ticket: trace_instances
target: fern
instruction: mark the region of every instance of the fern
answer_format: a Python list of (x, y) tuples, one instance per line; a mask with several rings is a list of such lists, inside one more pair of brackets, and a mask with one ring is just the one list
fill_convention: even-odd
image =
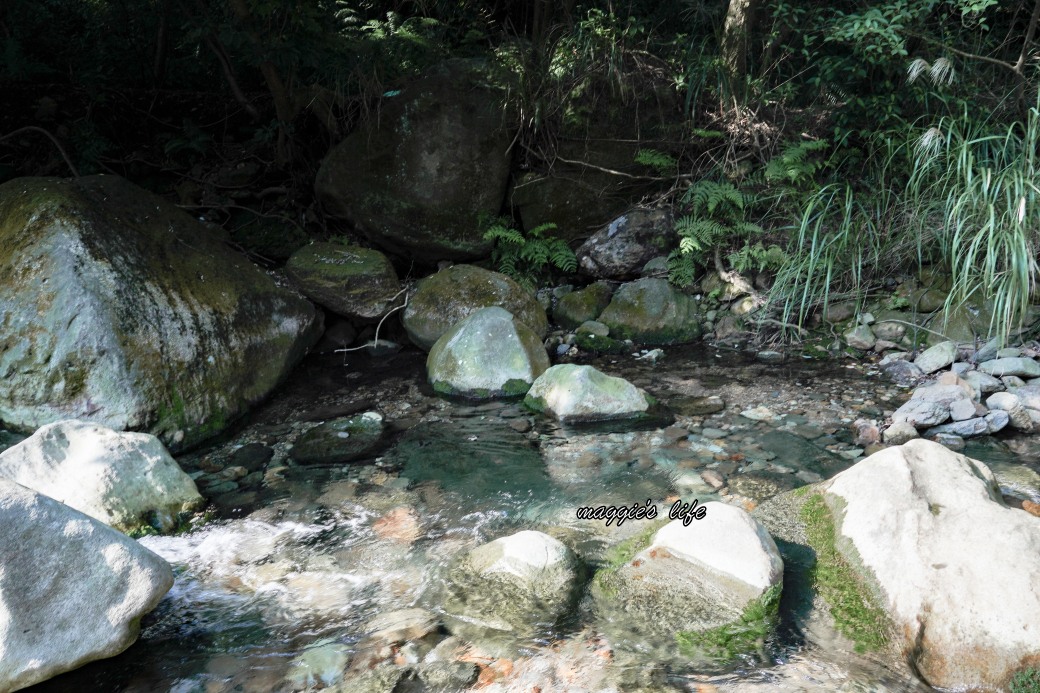
[(728, 216), (734, 216), (738, 213), (742, 214), (745, 208), (745, 195), (730, 183), (720, 183), (708, 180), (702, 180), (690, 188), (685, 195), (684, 201), (691, 205), (691, 212), (696, 215), (705, 214), (710, 216), (717, 213)]
[(510, 220), (501, 218), (494, 221), (483, 236), (485, 240), (493, 242), (492, 258), (498, 271), (509, 276), (523, 285), (532, 288), (553, 269), (567, 273), (575, 271), (577, 267), (577, 260), (575, 254), (564, 240), (547, 234), (557, 227), (552, 223), (542, 224), (532, 229), (526, 234), (509, 226)]
[(808, 185), (813, 183), (813, 177), (823, 165), (822, 161), (814, 155), (826, 149), (830, 145), (826, 140), (805, 141), (787, 146), (778, 156), (774, 157), (766, 164), (764, 173), (766, 181), (773, 183), (785, 183), (795, 186)]
[(732, 268), (738, 272), (776, 270), (782, 267), (788, 260), (788, 255), (778, 245), (772, 245), (767, 248), (760, 242), (753, 245), (748, 244), (728, 256), (728, 260)]
[(640, 149), (635, 156), (635, 162), (642, 165), (652, 168), (662, 175), (674, 174), (678, 163), (675, 158), (663, 152), (652, 149)]
[(696, 267), (694, 261), (690, 255), (679, 250), (673, 250), (669, 255), (667, 259), (667, 265), (669, 274), (668, 279), (670, 283), (678, 287), (683, 288), (693, 283), (696, 277)]

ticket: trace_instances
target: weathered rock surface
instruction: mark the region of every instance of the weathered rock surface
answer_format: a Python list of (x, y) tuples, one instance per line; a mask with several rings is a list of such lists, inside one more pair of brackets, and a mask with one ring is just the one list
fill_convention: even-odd
[(926, 375), (947, 367), (955, 361), (957, 356), (957, 344), (951, 341), (945, 341), (929, 348), (918, 355), (914, 362)]
[(0, 476), (46, 496), (59, 500), (70, 507), (119, 530), (128, 532), (151, 526), (167, 532), (176, 526), (179, 514), (197, 509), (204, 502), (194, 484), (154, 435), (139, 433), (121, 433), (94, 423), (71, 420), (43, 426), (27, 439), (0, 454)]
[(877, 341), (877, 338), (871, 329), (868, 325), (858, 325), (844, 333), (844, 337), (849, 346), (861, 350), (868, 350), (872, 349)]
[(489, 542), (465, 553), (447, 573), (440, 601), (449, 629), (465, 636), (476, 635), (483, 646), (507, 647), (537, 636), (547, 634), (555, 623), (572, 605), (577, 596), (579, 565), (573, 553), (559, 541), (541, 532), (527, 530)]
[(439, 338), (430, 351), (427, 361), (427, 373), (429, 381), (436, 391), (476, 398), (520, 395), (526, 393), (535, 379), (550, 367), (550, 362), (540, 338), (525, 324), (515, 320), (510, 312), (498, 307), (488, 307), (474, 312)]
[[(688, 655), (731, 655), (754, 643), (728, 643), (735, 652), (721, 653), (713, 651), (714, 639), (707, 634), (731, 627), (739, 632), (758, 631), (767, 633), (776, 614), (784, 564), (772, 538), (762, 525), (740, 508), (717, 502), (707, 502), (703, 518), (684, 525), (682, 520), (673, 520), (655, 533), (648, 546), (639, 546), (638, 541), (617, 548), (611, 558), (611, 565), (596, 573), (592, 591), (602, 629), (622, 648), (681, 651)], [(757, 602), (762, 612), (751, 619), (749, 608)]]
[(644, 278), (623, 285), (615, 292), (609, 305), (599, 316), (599, 320), (610, 328), (612, 337), (616, 339), (630, 339), (638, 343), (650, 345), (662, 345), (692, 342), (701, 337), (701, 327), (697, 304), (692, 297), (677, 290), (662, 278)]
[(1020, 398), (1013, 394), (1005, 392), (995, 392), (986, 399), (986, 406), (993, 410), (1002, 410), (1007, 412), (1009, 416), (1009, 426), (1027, 433), (1033, 430), (1032, 421)]
[(1022, 378), (1033, 378), (1040, 377), (1040, 364), (1031, 358), (1020, 357), (998, 358), (978, 364), (978, 371), (996, 377), (1016, 376)]
[(951, 689), (1004, 690), (1013, 672), (1040, 659), (1040, 592), (1033, 583), (1040, 568), (1040, 519), (1005, 506), (991, 471), (984, 465), (926, 440), (918, 440), (880, 451), (824, 484), (825, 498), (835, 513), (837, 532), (844, 540), (835, 544), (852, 566), (860, 566), (864, 579), (875, 585), (915, 668), (930, 685)]
[(958, 378), (956, 383), (939, 383), (918, 387), (911, 396), (911, 399), (894, 412), (892, 416), (893, 422), (910, 422), (920, 429), (943, 423), (950, 418), (950, 407), (952, 403), (962, 400), (971, 401), (974, 393), (970, 385)]
[(381, 446), (384, 425), (382, 416), (376, 412), (367, 412), (356, 416), (334, 419), (318, 425), (304, 433), (294, 444), (290, 452), (291, 457), (299, 464), (336, 464), (350, 462), (370, 455)]
[(549, 368), (535, 380), (523, 403), (537, 411), (549, 414), (562, 421), (593, 421), (637, 417), (649, 409), (651, 401), (646, 393), (622, 378), (609, 376), (588, 365), (559, 364)]
[(334, 312), (347, 317), (365, 320), (379, 318), (390, 308), (394, 298), (400, 291), (400, 283), (393, 267), (387, 257), (377, 250), (335, 243), (313, 243), (298, 250), (289, 258), (285, 268), (288, 276), (305, 296)]
[(527, 325), (541, 339), (548, 330), (548, 320), (544, 310), (534, 295), (507, 276), (470, 265), (454, 265), (420, 281), (403, 314), (402, 323), (411, 340), (422, 349), (429, 351), (442, 335), (472, 313), (482, 308), (496, 306), (503, 308), (509, 312), (519, 321)]
[(485, 220), (498, 214), (505, 196), (510, 167), (510, 120), (502, 109), (503, 94), (488, 85), (484, 63), (456, 60), (445, 63), (381, 102), (380, 111), (328, 153), (316, 176), (315, 190), (325, 209), (334, 216), (345, 218), (373, 242), (394, 252), (403, 252), (429, 264), (441, 259), (463, 259), (486, 255), (491, 244), (483, 239)]
[(667, 252), (675, 246), (677, 238), (670, 209), (656, 209), (636, 208), (615, 219), (587, 240), (576, 252), (580, 268), (587, 275), (603, 279), (625, 279), (637, 275), (648, 261)]
[(562, 296), (559, 300), (553, 312), (554, 321), (560, 326), (566, 329), (574, 329), (588, 321), (597, 319), (610, 302), (614, 287), (605, 282), (595, 282), (587, 287)]
[(271, 391), (321, 335), (321, 316), (307, 300), (283, 289), (246, 260), (230, 251), (202, 225), (164, 200), (115, 176), (89, 176), (77, 179), (21, 178), (0, 185), (0, 419), (9, 427), (29, 431), (48, 423), (71, 418), (87, 419), (118, 430), (141, 429), (156, 435), (174, 451), (216, 434)]
[(98, 659), (114, 656), (129, 647), (137, 638), (141, 617), (153, 609), (174, 583), (169, 564), (125, 535), (53, 499), (33, 492), (9, 480), (0, 479), (0, 555), (3, 559), (0, 575), (0, 690), (11, 691), (26, 687)]

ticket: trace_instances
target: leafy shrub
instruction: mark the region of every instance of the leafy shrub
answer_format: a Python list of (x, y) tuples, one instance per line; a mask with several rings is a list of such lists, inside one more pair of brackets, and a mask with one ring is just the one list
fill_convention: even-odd
[(523, 231), (510, 227), (507, 219), (500, 218), (493, 223), (484, 235), (484, 239), (494, 243), (492, 258), (498, 271), (509, 276), (523, 285), (532, 288), (553, 269), (565, 272), (574, 272), (577, 268), (577, 260), (575, 254), (563, 239), (548, 234), (557, 227), (554, 223), (542, 224), (533, 228), (525, 235)]

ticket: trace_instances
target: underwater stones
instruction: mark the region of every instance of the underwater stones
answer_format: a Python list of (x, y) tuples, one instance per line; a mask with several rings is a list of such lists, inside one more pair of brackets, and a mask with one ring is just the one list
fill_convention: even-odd
[(931, 441), (916, 440), (878, 452), (822, 484), (825, 500), (834, 513), (838, 541), (834, 544), (867, 583), (875, 586), (894, 625), (894, 635), (922, 678), (932, 686), (950, 689), (1003, 689), (1015, 671), (1040, 657), (1040, 640), (1036, 633), (1040, 618), (1040, 593), (1035, 586), (1035, 576), (1040, 569), (1040, 521), (1026, 513), (1004, 505), (994, 477), (986, 465), (950, 451)]
[(508, 311), (519, 321), (526, 324), (541, 340), (548, 330), (548, 321), (544, 310), (533, 293), (525, 289), (507, 276), (470, 265), (456, 265), (440, 271), (420, 281), (402, 316), (402, 322), (409, 337), (420, 348), (429, 351), (442, 335), (473, 312), (485, 307), (498, 306)]
[(553, 318), (558, 325), (566, 329), (574, 329), (588, 321), (596, 320), (609, 303), (614, 290), (612, 286), (605, 282), (595, 282), (587, 287), (561, 296), (553, 312)]
[(441, 259), (464, 259), (486, 255), (492, 244), (483, 238), (487, 220), (498, 214), (505, 197), (511, 162), (509, 117), (503, 109), (504, 91), (489, 86), (488, 67), (479, 61), (449, 60), (381, 101), (379, 116), (368, 119), (327, 154), (315, 178), (315, 193), (330, 215), (346, 219), (372, 242), (430, 265)]
[(508, 311), (497, 306), (477, 310), (443, 334), (433, 346), (427, 359), (427, 373), (429, 381), (436, 391), (475, 398), (522, 395), (527, 392), (534, 380), (550, 366), (549, 359), (539, 337), (524, 323), (516, 321)]
[(559, 364), (549, 368), (535, 380), (524, 400), (525, 405), (537, 411), (546, 413), (564, 422), (581, 422), (638, 417), (650, 408), (651, 400), (646, 393), (624, 379), (607, 375), (589, 365)]
[(0, 476), (44, 495), (58, 499), (70, 507), (119, 530), (127, 532), (153, 527), (163, 532), (176, 528), (180, 514), (198, 509), (203, 503), (195, 484), (154, 436), (142, 433), (121, 433), (97, 424), (81, 421), (69, 420), (43, 426), (27, 439), (0, 454)]
[(266, 274), (229, 249), (205, 226), (161, 198), (115, 176), (87, 176), (76, 179), (20, 178), (0, 185), (0, 418), (8, 427), (26, 431), (63, 419), (82, 418), (119, 430), (141, 430), (157, 435), (170, 450), (179, 450), (217, 434), (278, 385), (321, 334), (321, 314), (303, 297), (279, 287)]
[(601, 627), (619, 647), (628, 649), (679, 652), (688, 657), (725, 658), (754, 649), (756, 640), (770, 631), (777, 612), (784, 566), (776, 545), (763, 526), (742, 509), (718, 502), (704, 503), (702, 519), (673, 520), (650, 537), (637, 538), (612, 549), (608, 566), (601, 569), (593, 580), (592, 592)]
[(384, 425), (382, 416), (376, 412), (367, 412), (357, 416), (333, 419), (308, 430), (297, 439), (290, 452), (292, 459), (300, 464), (336, 464), (349, 462), (364, 458), (375, 452), (381, 445)]
[(299, 249), (289, 258), (285, 268), (288, 276), (305, 296), (334, 312), (346, 317), (368, 320), (379, 318), (389, 309), (394, 298), (400, 291), (400, 283), (393, 267), (387, 257), (377, 250), (335, 243), (313, 243)]
[(573, 553), (559, 541), (541, 532), (526, 530), (493, 541), (466, 552), (449, 570), (444, 579), (440, 603), (449, 630), (481, 643), (481, 647), (508, 647), (549, 632), (554, 624), (573, 604), (577, 596), (579, 565)]
[(153, 609), (174, 583), (172, 570), (164, 560), (125, 535), (61, 503), (8, 480), (0, 479), (0, 554), (3, 558), (0, 597), (0, 691), (18, 690), (98, 659), (114, 656), (129, 647), (137, 638), (141, 617)]
[(667, 252), (675, 246), (677, 238), (671, 211), (667, 208), (657, 209), (635, 208), (618, 217), (585, 241), (576, 253), (581, 271), (590, 276), (605, 279), (623, 279), (637, 275), (648, 261)]
[(648, 345), (665, 345), (692, 342), (701, 337), (701, 320), (696, 302), (693, 298), (677, 290), (664, 278), (644, 278), (623, 285), (616, 290), (609, 305), (597, 319), (608, 326), (612, 337), (619, 340), (630, 339), (636, 343)]

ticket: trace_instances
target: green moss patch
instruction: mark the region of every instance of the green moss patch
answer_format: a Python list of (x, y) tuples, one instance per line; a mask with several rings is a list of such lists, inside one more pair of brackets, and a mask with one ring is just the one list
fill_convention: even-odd
[(686, 656), (692, 657), (703, 656), (719, 660), (730, 660), (739, 654), (761, 649), (767, 636), (773, 631), (777, 618), (782, 587), (780, 584), (772, 586), (759, 598), (751, 601), (745, 608), (737, 621), (717, 628), (705, 631), (684, 631), (676, 634), (676, 641), (681, 652)]
[(861, 578), (836, 548), (836, 530), (833, 516), (821, 495), (817, 494), (807, 500), (801, 510), (801, 516), (806, 526), (806, 532), (810, 545), (815, 551), (817, 560), (813, 570), (813, 580), (817, 590), (830, 607), (831, 613), (840, 632), (853, 641), (857, 652), (876, 651), (887, 645), (890, 623), (884, 611), (879, 607)]

